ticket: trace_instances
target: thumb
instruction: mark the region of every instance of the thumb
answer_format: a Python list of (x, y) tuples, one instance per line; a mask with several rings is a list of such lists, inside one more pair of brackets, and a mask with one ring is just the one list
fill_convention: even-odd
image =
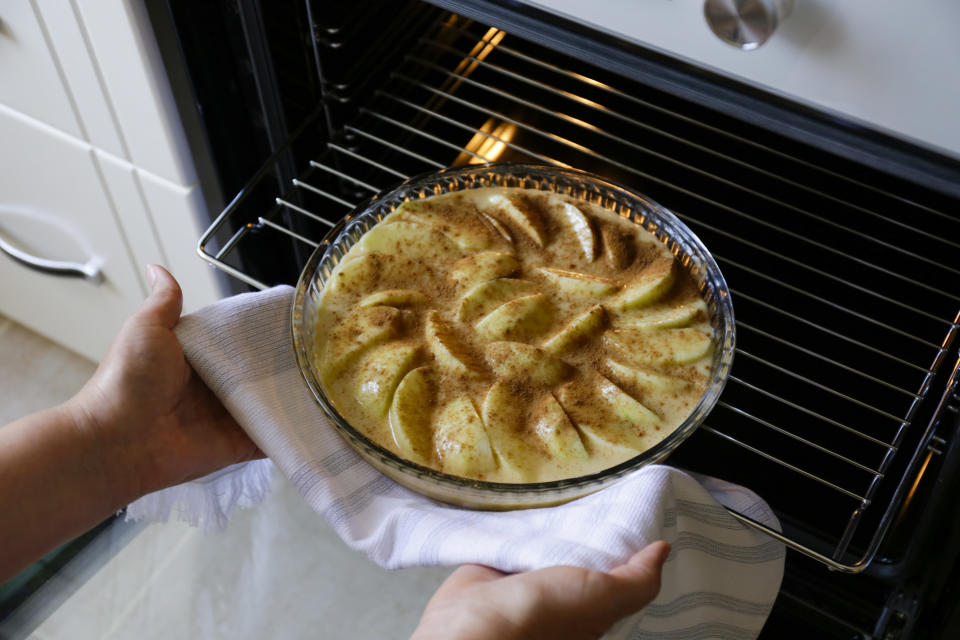
[[(662, 567), (670, 550), (666, 542), (655, 542), (634, 555), (624, 564), (606, 573), (571, 567), (553, 567), (507, 577), (500, 581), (501, 592), (506, 593), (509, 584), (514, 591), (505, 597), (513, 603), (528, 602), (527, 607), (548, 614), (552, 623), (547, 625), (543, 617), (538, 617), (539, 633), (529, 633), (520, 637), (557, 637), (553, 627), (561, 625), (561, 637), (598, 637), (619, 620), (640, 610), (652, 601), (659, 592)], [(531, 597), (535, 604), (528, 604)]]
[(146, 276), (151, 288), (151, 292), (140, 308), (138, 315), (153, 323), (172, 329), (179, 319), (182, 308), (182, 294), (180, 286), (171, 274), (161, 266), (154, 264), (149, 264), (146, 269)]
[(671, 550), (670, 544), (662, 541), (658, 541), (650, 544), (635, 554), (624, 564), (610, 571), (610, 575), (617, 579), (621, 584), (621, 588), (617, 590), (616, 606), (624, 611), (623, 615), (627, 615), (636, 611), (645, 606), (655, 598), (659, 592), (661, 583), (662, 568)]

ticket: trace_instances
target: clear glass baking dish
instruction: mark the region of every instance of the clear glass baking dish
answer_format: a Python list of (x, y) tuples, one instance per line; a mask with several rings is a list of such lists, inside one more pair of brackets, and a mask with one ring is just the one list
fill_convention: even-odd
[[(728, 287), (714, 259), (695, 234), (674, 215), (649, 198), (597, 176), (575, 170), (527, 164), (494, 164), (450, 168), (413, 178), (387, 192), (376, 195), (358, 207), (330, 230), (305, 266), (296, 289), (292, 307), (292, 338), (297, 365), (310, 391), (335, 428), (360, 455), (381, 472), (406, 487), (437, 500), (471, 508), (502, 509), (538, 507), (561, 503), (602, 489), (640, 467), (663, 460), (693, 432), (716, 404), (728, 377), (734, 355), (735, 331), (733, 308)], [(402, 203), (458, 191), (486, 187), (522, 188), (558, 193), (587, 200), (643, 227), (666, 245), (693, 278), (708, 309), (714, 340), (710, 380), (700, 402), (686, 420), (656, 446), (618, 465), (590, 475), (549, 482), (514, 484), (479, 481), (446, 474), (412, 463), (367, 439), (344, 419), (326, 396), (311, 347), (314, 343), (314, 320), (324, 286), (336, 267), (354, 244)]]

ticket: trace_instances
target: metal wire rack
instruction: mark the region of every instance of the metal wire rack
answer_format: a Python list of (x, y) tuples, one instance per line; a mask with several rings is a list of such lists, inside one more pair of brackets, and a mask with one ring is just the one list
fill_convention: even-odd
[[(237, 197), (199, 240), (200, 256), (256, 288), (269, 286), (244, 269), (243, 253), (257, 253), (258, 238), (277, 233), (310, 250), (319, 247), (323, 232), (363, 200), (414, 175), (451, 165), (509, 159), (583, 168), (615, 178), (653, 197), (685, 221), (709, 246), (728, 279), (737, 306), (738, 346), (731, 382), (707, 424), (677, 452), (681, 462), (750, 486), (770, 501), (784, 525), (783, 533), (764, 528), (745, 514), (734, 515), (834, 569), (853, 573), (863, 571), (874, 557), (884, 535), (929, 460), (945, 442), (936, 433), (936, 419), (958, 386), (958, 367), (946, 371), (958, 325), (957, 270), (950, 260), (960, 246), (960, 218), (896, 183), (856, 174), (816, 153), (773, 138), (759, 143), (750, 130), (613, 77), (509, 37), (502, 31), (448, 16), (427, 33), (351, 121), (340, 126), (266, 209), (251, 214), (243, 208), (253, 186)], [(928, 399), (936, 375), (948, 377), (940, 400)], [(253, 180), (267, 184), (276, 155)]]

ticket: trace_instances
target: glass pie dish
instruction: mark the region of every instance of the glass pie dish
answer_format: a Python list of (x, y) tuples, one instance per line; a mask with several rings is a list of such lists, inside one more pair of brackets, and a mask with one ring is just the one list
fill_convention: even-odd
[[(389, 191), (377, 195), (362, 204), (331, 229), (306, 264), (297, 285), (292, 306), (292, 339), (297, 365), (312, 395), (338, 432), (367, 462), (400, 484), (436, 500), (471, 508), (507, 509), (538, 507), (561, 503), (600, 490), (642, 466), (663, 460), (695, 430), (715, 405), (727, 379), (734, 355), (735, 329), (731, 296), (718, 266), (704, 245), (676, 216), (648, 198), (605, 179), (576, 170), (524, 164), (495, 164), (489, 165), (449, 168), (411, 179)], [(595, 473), (547, 482), (511, 483), (476, 480), (448, 474), (412, 462), (370, 440), (343, 417), (327, 394), (314, 350), (317, 310), (322, 303), (324, 288), (340, 262), (360, 239), (403, 203), (466, 190), (491, 187), (527, 189), (558, 194), (586, 201), (638, 225), (661, 241), (693, 281), (707, 309), (713, 342), (709, 377), (704, 393), (688, 417), (654, 446), (625, 461)]]

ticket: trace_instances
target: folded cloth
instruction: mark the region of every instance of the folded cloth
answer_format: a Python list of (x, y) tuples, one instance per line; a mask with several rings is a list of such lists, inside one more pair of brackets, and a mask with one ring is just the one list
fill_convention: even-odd
[(562, 564), (609, 571), (649, 542), (662, 539), (673, 545), (664, 569), (661, 593), (655, 602), (611, 632), (623, 638), (753, 638), (759, 633), (780, 587), (785, 553), (782, 543), (743, 525), (728, 513), (725, 506), (779, 530), (777, 518), (758, 496), (742, 487), (661, 465), (647, 466), (600, 492), (560, 506), (504, 512), (471, 511), (434, 502), (391, 481), (360, 458), (337, 434), (303, 383), (293, 357), (290, 335), (291, 287), (277, 287), (267, 291), (230, 297), (182, 318), (175, 329), (190, 363), (269, 459), (236, 465), (201, 479), (146, 496), (128, 507), (127, 518), (161, 521), (173, 514), (206, 528), (224, 528), (233, 508), (256, 505), (267, 493), (271, 460), (347, 544), (387, 569), (479, 563), (511, 573)]

